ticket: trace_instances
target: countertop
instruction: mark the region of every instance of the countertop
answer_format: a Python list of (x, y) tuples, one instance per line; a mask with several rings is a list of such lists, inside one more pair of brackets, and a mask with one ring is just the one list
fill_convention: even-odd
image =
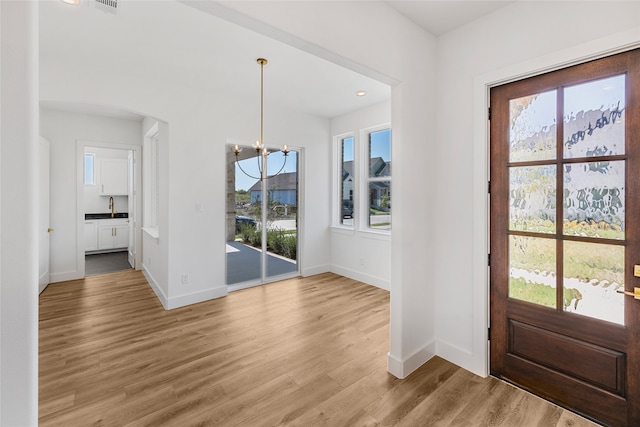
[(128, 213), (115, 213), (113, 217), (112, 217), (110, 212), (106, 213), (86, 213), (85, 216), (85, 220), (111, 219), (112, 218), (128, 218)]

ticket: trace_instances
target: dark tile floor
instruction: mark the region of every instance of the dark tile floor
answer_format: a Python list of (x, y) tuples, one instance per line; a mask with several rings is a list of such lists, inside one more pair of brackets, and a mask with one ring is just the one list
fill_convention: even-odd
[(128, 262), (128, 254), (127, 251), (99, 254), (85, 255), (85, 275), (88, 276), (115, 272), (131, 268)]

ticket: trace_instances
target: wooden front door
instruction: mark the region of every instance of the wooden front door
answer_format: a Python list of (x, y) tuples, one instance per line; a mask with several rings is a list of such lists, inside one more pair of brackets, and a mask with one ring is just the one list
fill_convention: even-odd
[(640, 283), (640, 50), (634, 50), (491, 89), (490, 207), (491, 233), (490, 279), (491, 287), (491, 373), (606, 425), (617, 426), (640, 426), (640, 300), (622, 292), (633, 293)]

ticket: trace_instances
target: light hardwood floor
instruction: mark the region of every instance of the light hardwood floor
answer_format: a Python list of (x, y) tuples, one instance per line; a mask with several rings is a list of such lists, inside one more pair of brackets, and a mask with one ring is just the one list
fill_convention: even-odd
[(595, 424), (494, 378), (480, 378), (436, 356), (403, 381), (387, 373), (389, 292), (330, 273), (302, 279), (294, 279), (231, 293), (227, 297), (165, 312), (140, 272), (128, 271), (51, 285), (40, 295), (40, 426), (48, 426), (352, 426), (587, 426)]

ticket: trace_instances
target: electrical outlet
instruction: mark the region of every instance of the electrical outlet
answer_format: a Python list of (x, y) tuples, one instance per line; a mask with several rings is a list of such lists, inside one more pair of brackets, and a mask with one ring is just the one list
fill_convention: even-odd
[(181, 277), (181, 283), (184, 284), (188, 284), (189, 282), (189, 275), (187, 274), (182, 274)]

